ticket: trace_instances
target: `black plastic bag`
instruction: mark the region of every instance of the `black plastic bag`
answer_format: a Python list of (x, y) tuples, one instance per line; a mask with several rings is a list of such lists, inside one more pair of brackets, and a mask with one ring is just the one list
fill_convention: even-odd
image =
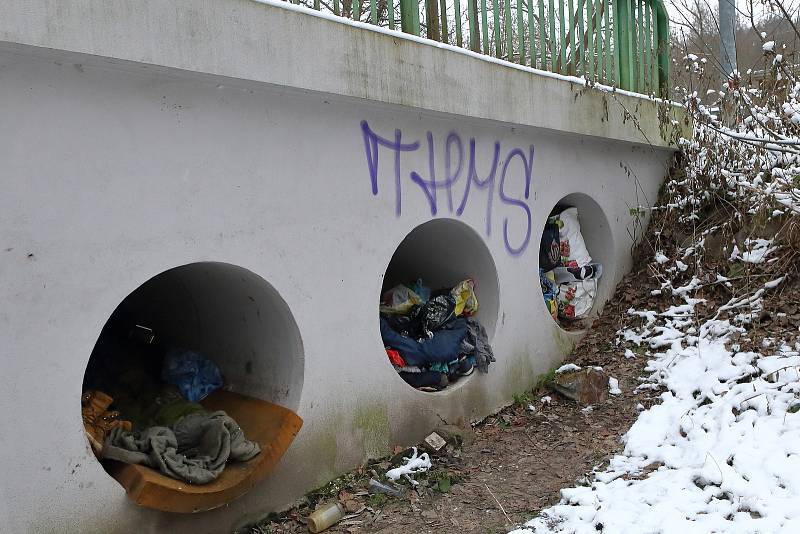
[(448, 294), (443, 294), (430, 298), (422, 307), (419, 314), (423, 333), (429, 338), (433, 336), (433, 332), (439, 329), (446, 323), (455, 317), (455, 312), (456, 302), (455, 298)]
[(550, 271), (561, 264), (561, 256), (559, 234), (559, 227), (557, 223), (557, 218), (551, 216), (547, 221), (544, 228), (540, 245), (539, 258), (539, 268), (545, 271)]

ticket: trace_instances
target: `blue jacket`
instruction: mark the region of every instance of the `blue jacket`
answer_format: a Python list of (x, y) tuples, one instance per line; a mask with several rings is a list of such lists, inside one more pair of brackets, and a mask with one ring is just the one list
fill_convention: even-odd
[(398, 350), (408, 366), (415, 366), (424, 367), (434, 363), (448, 363), (454, 360), (458, 359), (461, 343), (467, 335), (467, 323), (465, 319), (461, 318), (456, 319), (447, 325), (447, 329), (435, 330), (433, 338), (419, 342), (414, 339), (403, 336), (390, 327), (385, 318), (380, 317), (380, 329), (383, 341), (385, 345)]

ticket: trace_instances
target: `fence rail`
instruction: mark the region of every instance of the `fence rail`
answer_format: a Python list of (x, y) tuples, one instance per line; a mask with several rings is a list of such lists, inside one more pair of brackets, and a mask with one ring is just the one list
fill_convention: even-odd
[(645, 94), (667, 95), (669, 67), (668, 20), (662, 0), (288, 0), (295, 3), (355, 20), (402, 31), (509, 61), (561, 74), (579, 76), (617, 87)]

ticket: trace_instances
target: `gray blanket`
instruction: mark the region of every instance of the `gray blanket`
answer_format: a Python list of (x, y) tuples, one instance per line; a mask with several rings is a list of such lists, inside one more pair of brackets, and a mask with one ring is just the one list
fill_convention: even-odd
[(476, 365), (479, 370), (484, 373), (488, 373), (488, 368), (489, 364), (496, 361), (484, 327), (474, 319), (471, 318), (467, 320), (468, 332), (466, 339), (468, 343), (475, 347), (475, 353)]
[(170, 427), (153, 426), (140, 432), (128, 432), (116, 427), (106, 439), (101, 457), (132, 464), (141, 464), (158, 470), (167, 476), (194, 484), (206, 484), (216, 479), (224, 469), (227, 461), (247, 461), (261, 452), (258, 444), (247, 440), (238, 424), (223, 411), (211, 413), (199, 413), (187, 415)]

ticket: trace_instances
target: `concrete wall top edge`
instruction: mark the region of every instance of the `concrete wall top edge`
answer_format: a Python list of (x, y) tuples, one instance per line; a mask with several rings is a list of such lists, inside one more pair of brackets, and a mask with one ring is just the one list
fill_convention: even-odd
[[(374, 31), (356, 23), (345, 24), (331, 19), (252, 0), (176, 0), (168, 3), (150, 0), (132, 3), (121, 0), (76, 0), (66, 3), (55, 0), (4, 0), (0, 22), (0, 41), (86, 54), (376, 101), (445, 113), (530, 126), (659, 147), (669, 147), (661, 133), (655, 101), (618, 92), (610, 93), (487, 58), (388, 31)], [(625, 117), (636, 111), (637, 122)]]

